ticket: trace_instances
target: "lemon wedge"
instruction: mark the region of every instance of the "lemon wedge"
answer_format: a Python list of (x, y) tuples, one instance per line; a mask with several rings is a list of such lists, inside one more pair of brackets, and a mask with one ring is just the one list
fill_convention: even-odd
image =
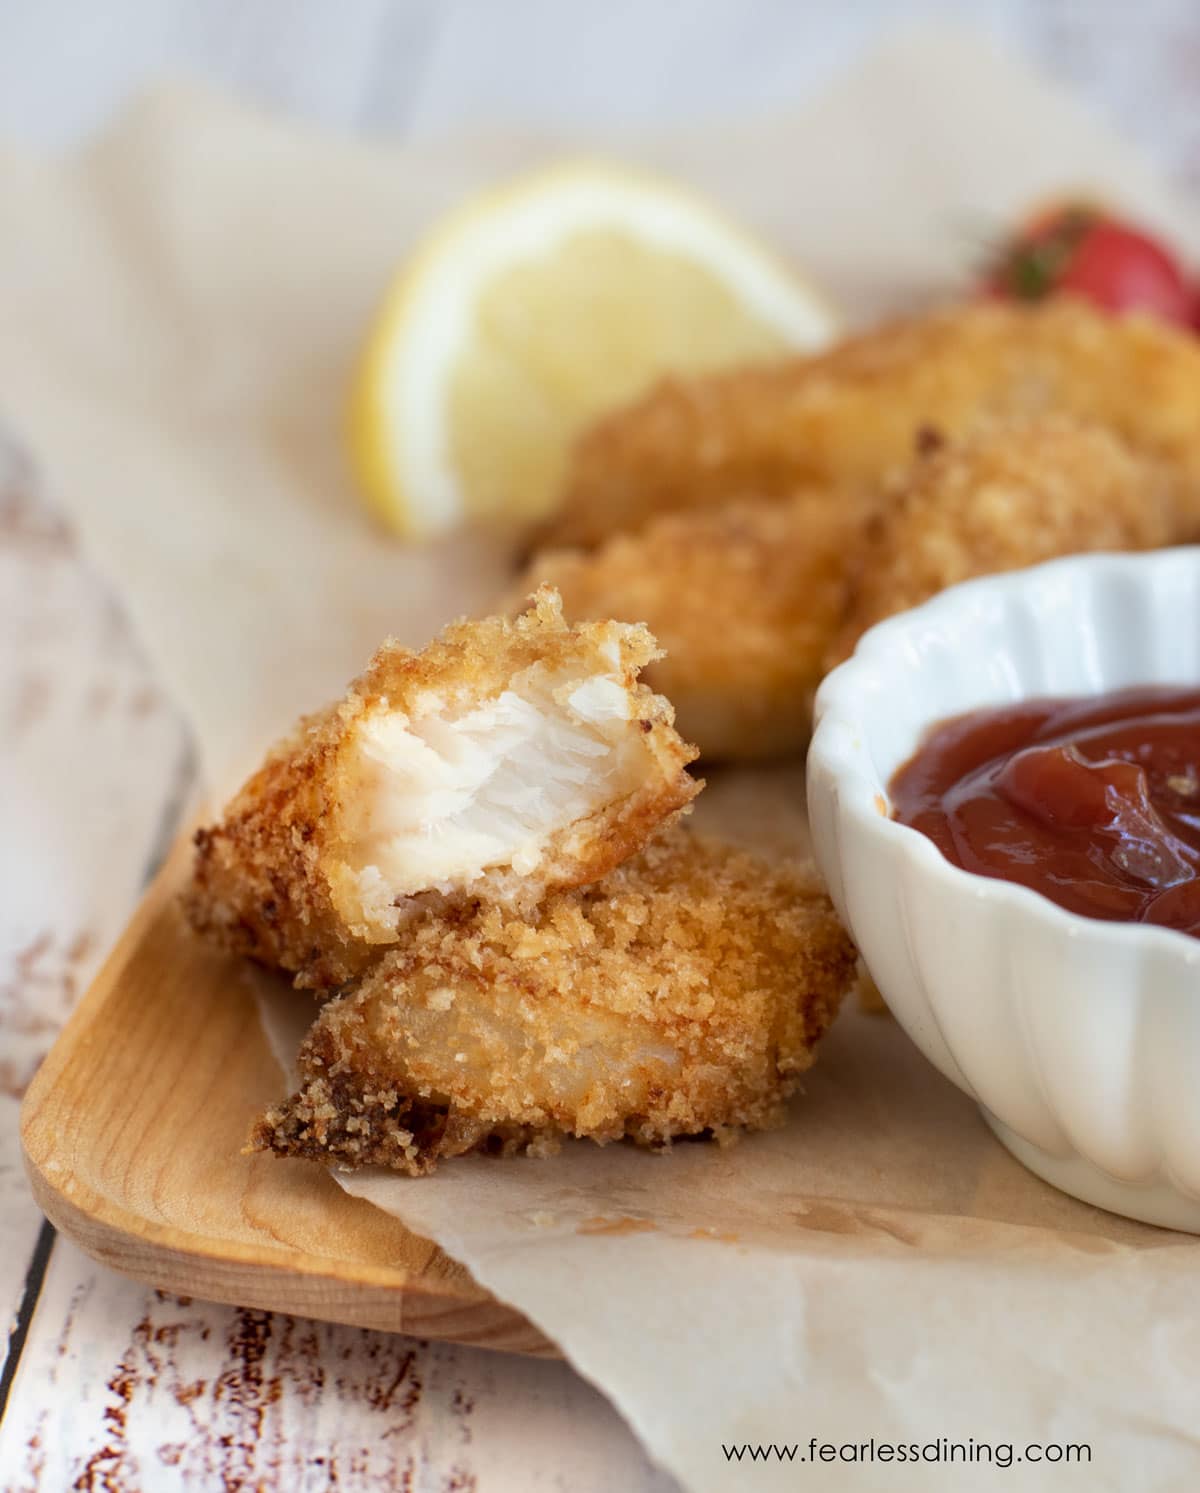
[(433, 537), (476, 518), (521, 522), (552, 510), (575, 435), (600, 413), (635, 396), (666, 372), (697, 372), (828, 343), (837, 319), (823, 298), (766, 249), (704, 202), (669, 184), (618, 168), (586, 163), (543, 171), (472, 200), (437, 227), (389, 289), (367, 345), (353, 397), (350, 441), (355, 465), (373, 509), (392, 530), (412, 538)]

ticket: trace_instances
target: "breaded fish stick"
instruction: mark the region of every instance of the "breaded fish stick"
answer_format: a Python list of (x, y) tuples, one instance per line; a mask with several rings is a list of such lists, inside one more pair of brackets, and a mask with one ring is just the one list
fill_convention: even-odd
[(848, 655), (863, 632), (878, 621), (925, 601), (952, 584), (981, 575), (1010, 570), (1071, 553), (1102, 550), (1144, 550), (1200, 538), (1200, 516), (1192, 492), (1174, 467), (1139, 455), (1112, 431), (1059, 416), (985, 426), (963, 443), (926, 454), (880, 506), (851, 560), (846, 614), (825, 662), (829, 668)]
[(569, 616), (623, 615), (646, 620), (667, 651), (648, 677), (676, 703), (681, 725), (708, 759), (742, 760), (801, 751), (809, 733), (812, 695), (822, 674), (845, 656), (866, 627), (963, 579), (1083, 550), (1150, 548), (1200, 537), (1200, 521), (1191, 487), (1176, 466), (1138, 454), (1108, 429), (1059, 415), (985, 422), (967, 439), (946, 445), (929, 438), (909, 469), (870, 500), (846, 492), (836, 502), (823, 492), (656, 517), (636, 534), (615, 536), (593, 550), (551, 551), (536, 557), (522, 584), (548, 579), (560, 587)]
[(552, 895), (527, 917), (486, 905), (458, 920), (429, 914), (410, 929), (404, 945), (386, 955), (355, 990), (324, 1005), (299, 1054), (301, 1089), (261, 1119), (253, 1137), (256, 1148), (354, 1166), (376, 1162), (415, 1175), (431, 1171), (439, 1160), (477, 1149), (547, 1151), (564, 1135), (659, 1144), (675, 1137), (774, 1124), (853, 978), (855, 953), (811, 871), (763, 861), (674, 827), (598, 884)]
[(646, 629), (608, 621), (569, 628), (557, 596), (547, 589), (523, 616), (457, 623), (420, 654), (386, 643), (340, 703), (302, 722), (231, 802), (220, 824), (198, 832), (195, 873), (186, 908), (195, 927), (233, 950), (296, 973), (298, 985), (337, 985), (360, 973), (426, 901), (442, 906), (481, 896), (522, 906), (551, 889), (592, 881), (636, 851), (665, 818), (686, 805), (701, 786), (684, 769), (696, 754), (674, 731), (671, 705), (636, 679), (658, 653)]
[(613, 616), (637, 618), (652, 629), (666, 655), (647, 666), (646, 681), (673, 701), (680, 730), (698, 745), (705, 760), (770, 758), (801, 751), (809, 736), (812, 697), (823, 670), (825, 655), (847, 604), (847, 560), (859, 543), (867, 513), (875, 506), (850, 492), (833, 502), (826, 491), (810, 490), (785, 499), (736, 502), (713, 509), (656, 516), (638, 534), (613, 536), (594, 550), (555, 550), (537, 554), (510, 599), (517, 603), (539, 582), (550, 582), (561, 591), (566, 614), (574, 620)]
[(788, 496), (804, 485), (876, 488), (907, 463), (922, 431), (955, 440), (985, 420), (1060, 412), (1109, 426), (1139, 451), (1176, 467), (1200, 495), (1200, 345), (1193, 334), (1146, 318), (1114, 316), (1068, 298), (1034, 305), (982, 301), (895, 323), (848, 340), (822, 355), (698, 378), (667, 380), (637, 403), (608, 417), (585, 434), (576, 450), (560, 511), (542, 532), (542, 545), (593, 545), (617, 531), (635, 530), (660, 513), (709, 507), (735, 499)]

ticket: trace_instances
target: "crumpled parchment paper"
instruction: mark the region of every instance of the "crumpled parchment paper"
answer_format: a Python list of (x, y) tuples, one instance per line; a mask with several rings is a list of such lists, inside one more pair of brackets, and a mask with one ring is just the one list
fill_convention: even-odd
[[(479, 1280), (534, 1319), (619, 1406), (653, 1454), (691, 1488), (951, 1489), (1189, 1489), (1200, 1475), (1200, 1245), (1072, 1203), (1023, 1172), (890, 1021), (846, 1010), (784, 1129), (727, 1149), (683, 1144), (664, 1156), (577, 1144), (544, 1161), (463, 1160), (420, 1182), (365, 1174), (341, 1180), (466, 1262)], [(508, 555), (482, 535), (406, 550), (363, 518), (343, 462), (341, 427), (347, 380), (363, 330), (394, 266), (429, 220), (475, 186), (579, 143), (495, 134), (408, 147), (338, 142), (194, 91), (170, 89), (144, 98), (86, 151), (57, 162), (0, 152), (0, 408), (34, 450), (98, 564), (119, 588), (161, 673), (192, 721), (213, 793), (224, 792), (293, 716), (335, 694), (387, 632), (418, 644), (450, 616), (485, 605), (507, 575)], [(791, 117), (603, 143), (606, 150), (674, 173), (713, 195), (791, 254), (859, 321), (942, 294), (971, 262), (973, 248), (1036, 199), (1064, 188), (1091, 188), (1196, 249), (1197, 223), (1139, 159), (1067, 97), (980, 45), (930, 30), (883, 49), (827, 95)], [(806, 833), (796, 770), (719, 777), (701, 802), (700, 817), (795, 850)], [(1090, 1444), (1085, 1463), (1018, 1462), (1029, 1442)], [(752, 1440), (797, 1448), (794, 1460), (746, 1465), (721, 1449)], [(923, 1448), (924, 1461), (878, 1454), (880, 1442)], [(806, 1464), (811, 1438), (836, 1454)], [(876, 1461), (842, 1449), (875, 1440)]]

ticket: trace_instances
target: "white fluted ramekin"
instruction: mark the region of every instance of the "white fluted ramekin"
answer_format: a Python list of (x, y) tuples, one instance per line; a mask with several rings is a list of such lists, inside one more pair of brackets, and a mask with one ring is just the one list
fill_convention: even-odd
[(1167, 929), (1085, 919), (1016, 884), (969, 874), (946, 860), (926, 836), (889, 818), (888, 783), (932, 724), (974, 708), (1035, 697), (1080, 695), (1157, 682), (1200, 685), (1200, 547), (1137, 555), (1087, 555), (967, 583), (868, 631), (852, 658), (830, 674), (819, 691), (808, 768), (808, 799), (815, 853), (837, 907), (896, 1018), (937, 1068), (978, 1102), (997, 1137), (1024, 1165), (1058, 1188), (1114, 1212), (1200, 1233), (1200, 940)]

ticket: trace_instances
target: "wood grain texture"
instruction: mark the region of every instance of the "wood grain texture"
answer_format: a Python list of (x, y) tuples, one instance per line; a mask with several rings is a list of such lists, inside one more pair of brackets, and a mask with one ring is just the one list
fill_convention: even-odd
[(534, 1354), (553, 1352), (543, 1335), (476, 1285), (464, 1269), (382, 1212), (344, 1194), (322, 1166), (241, 1153), (253, 1118), (281, 1093), (284, 1082), (263, 1036), (252, 995), (237, 963), (194, 938), (183, 922), (177, 899), (190, 867), (190, 844), (183, 836), (117, 948), (63, 1032), (28, 1091), (22, 1111), (22, 1139), (35, 1198), (54, 1223), (98, 1260), (160, 1288), (248, 1306)]
[[(190, 1493), (256, 1489), (299, 1493), (449, 1490), (665, 1493), (675, 1484), (655, 1470), (609, 1404), (560, 1360), (517, 1357), (167, 1294), (115, 1273), (60, 1238), (55, 1241), (0, 1429), (0, 1488), (6, 1493)], [(42, 1219), (22, 1166), (17, 1120), (20, 1097), (59, 1028), (129, 915), (164, 829), (179, 820), (190, 789), (187, 730), (153, 677), (111, 592), (89, 568), (27, 458), (0, 439), (0, 937), (0, 1345), (26, 1288), (26, 1270)]]
[(175, 1296), (115, 1275), (60, 1239), (39, 1304), (37, 1329), (27, 1346), (0, 1438), (0, 1487), (7, 1493), (425, 1493), (678, 1493), (674, 1480), (654, 1470), (611, 1405), (560, 1361), (510, 1355)]
[(22, 1094), (76, 999), (129, 914), (186, 762), (186, 733), (107, 590), (81, 559), (67, 525), (41, 486), (29, 457), (0, 425), (0, 1287), (0, 1327), (8, 1329), (24, 1289), (25, 1269), (42, 1220), (25, 1183), (17, 1136), (17, 1113)]
[[(477, 1490), (481, 1493), (656, 1493), (673, 1485), (652, 1469), (613, 1410), (562, 1362), (513, 1357), (169, 1296), (115, 1274), (59, 1241), (0, 1432), (0, 1489), (34, 1493), (287, 1489), (289, 1493)], [(164, 73), (199, 76), (249, 98), (341, 129), (436, 133), (473, 117), (510, 118), (603, 133), (637, 118), (658, 123), (792, 106), (849, 62), (885, 28), (930, 11), (920, 0), (865, 0), (854, 8), (712, 0), (681, 8), (617, 0), (604, 7), (558, 0), (290, 0), (114, 0), (100, 8), (68, 0), (0, 0), (0, 134), (45, 148), (65, 145), (107, 118), (132, 92)], [(178, 775), (179, 723), (139, 663), (110, 596), (84, 569), (53, 513), (23, 508), (20, 533), (0, 533), (0, 888), (0, 1327), (13, 1310), (39, 1217), (22, 1176), (16, 1130), (18, 1096), (133, 901), (151, 841)], [(1071, 82), (1187, 185), (1200, 185), (1200, 11), (1192, 0), (963, 0), (954, 19), (988, 28)], [(139, 715), (138, 689), (150, 686), (157, 703)]]

